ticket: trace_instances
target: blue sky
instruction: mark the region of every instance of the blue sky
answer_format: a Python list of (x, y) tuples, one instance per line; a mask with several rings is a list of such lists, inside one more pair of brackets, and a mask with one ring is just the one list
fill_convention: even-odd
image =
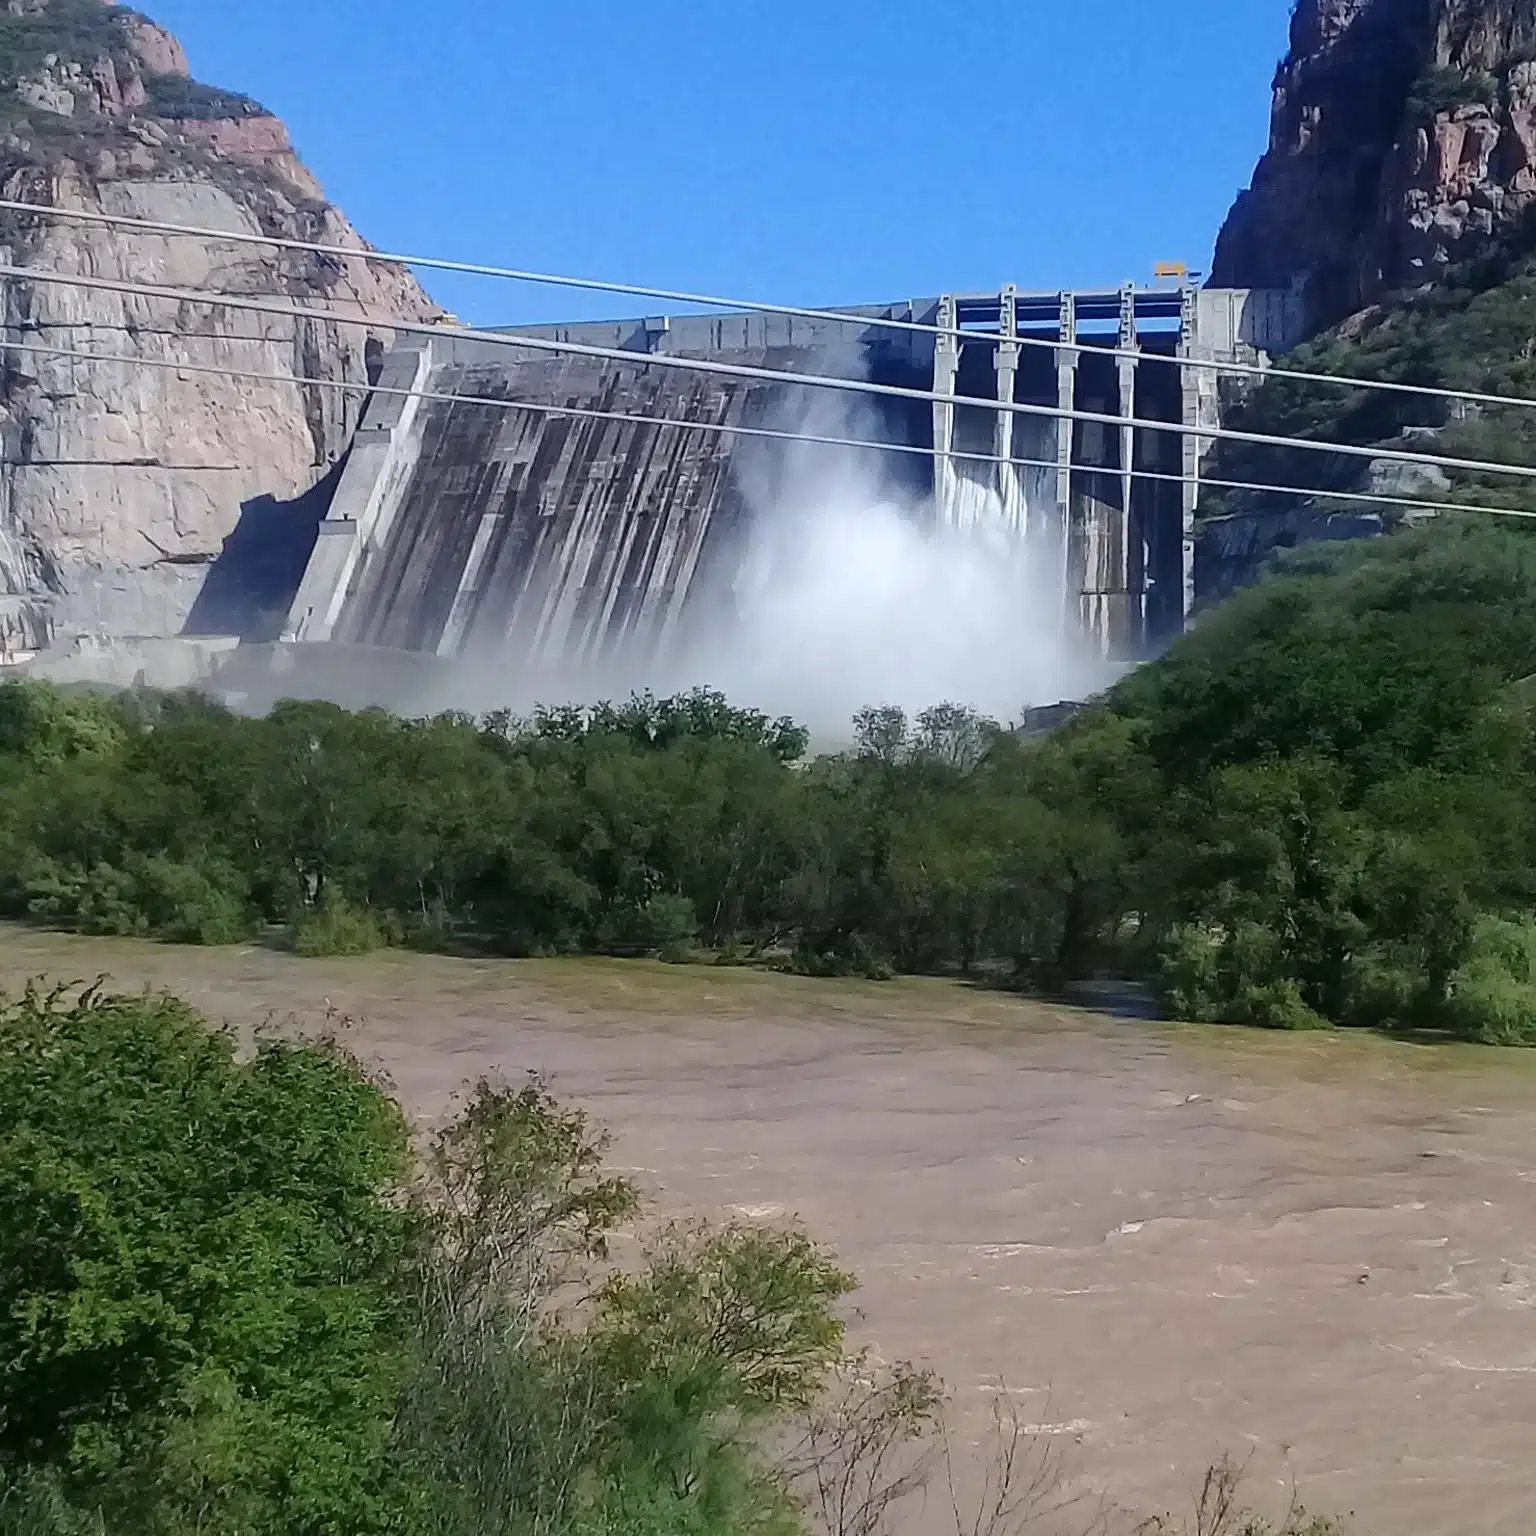
[[(254, 95), (287, 120), (302, 155), (365, 235), (381, 247), (792, 303), (839, 304), (994, 288), (1009, 280), (1036, 289), (1148, 280), (1159, 259), (1208, 266), (1215, 231), (1266, 142), (1270, 79), (1284, 44), (1290, 0), (429, 0), (137, 0), (182, 39), (200, 78)], [(472, 323), (504, 323), (644, 312), (645, 302), (432, 277), (433, 294)]]

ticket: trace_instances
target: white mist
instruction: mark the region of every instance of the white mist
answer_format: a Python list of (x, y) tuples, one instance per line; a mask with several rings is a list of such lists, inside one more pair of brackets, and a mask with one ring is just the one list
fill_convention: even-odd
[[(997, 492), (969, 485), (963, 527), (945, 526), (928, 501), (904, 493), (883, 470), (895, 456), (807, 443), (744, 456), (740, 472), (750, 514), (744, 559), (735, 583), (735, 618), (679, 659), (675, 682), (718, 687), (734, 701), (797, 718), (824, 741), (846, 738), (853, 713), (867, 705), (898, 705), (912, 715), (942, 700), (970, 705), (1002, 721), (1016, 720), (1025, 707), (1080, 696), (1109, 681), (1110, 669), (1070, 642), (1062, 599), (1060, 542), (1047, 531), (1028, 538), (1008, 520)], [(859, 436), (857, 421), (843, 415), (801, 427), (822, 436)], [(961, 474), (990, 475), (984, 465)]]

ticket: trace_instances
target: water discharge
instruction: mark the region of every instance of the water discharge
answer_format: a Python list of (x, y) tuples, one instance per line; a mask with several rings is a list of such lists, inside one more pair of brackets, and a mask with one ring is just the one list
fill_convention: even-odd
[[(1063, 556), (1038, 474), (1000, 484), (990, 468), (966, 467), (938, 477), (938, 494), (893, 477), (888, 454), (803, 442), (744, 456), (739, 477), (749, 516), (731, 604), (663, 670), (668, 685), (708, 684), (758, 708), (793, 715), (824, 740), (845, 731), (854, 712), (867, 705), (897, 705), (912, 714), (942, 700), (966, 704), (1007, 722), (1028, 706), (1081, 696), (1108, 681), (1110, 669), (1077, 641), (1063, 597)], [(842, 412), (806, 420), (799, 430), (820, 436), (869, 438), (868, 423)]]

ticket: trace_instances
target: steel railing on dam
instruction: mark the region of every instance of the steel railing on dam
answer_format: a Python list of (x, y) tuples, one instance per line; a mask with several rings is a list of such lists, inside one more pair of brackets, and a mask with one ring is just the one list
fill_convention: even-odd
[[(1190, 430), (1219, 427), (1224, 396), (1218, 373), (1198, 363), (1262, 362), (1298, 341), (1302, 317), (1294, 294), (1184, 288), (1041, 294), (1006, 290), (807, 315), (757, 313), (694, 315), (521, 328), (503, 333), (509, 346), (453, 334), (413, 338), (386, 357), (381, 392), (368, 409), (283, 630), (288, 641), (345, 641), (448, 656), (471, 654), (575, 662), (618, 652), (649, 656), (727, 591), (750, 503), (742, 476), (767, 474), (764, 446), (732, 435), (733, 427), (825, 425), (788, 384), (647, 366), (657, 356), (722, 360), (785, 372), (863, 379), (937, 393), (931, 405), (876, 397), (837, 421), (943, 525), (997, 517), (1058, 571), (1065, 620), (1113, 656), (1139, 655), (1179, 629), (1194, 603), (1193, 522), (1209, 442)], [(635, 361), (519, 350), (515, 336), (617, 349)], [(1016, 415), (1005, 407), (1019, 401), (1124, 420), (1126, 425)], [(572, 407), (653, 420), (575, 419), (505, 408), (515, 403)], [(921, 456), (879, 454), (880, 443), (920, 447)], [(1169, 422), (1166, 434), (1129, 422)], [(712, 429), (681, 431), (665, 418)]]

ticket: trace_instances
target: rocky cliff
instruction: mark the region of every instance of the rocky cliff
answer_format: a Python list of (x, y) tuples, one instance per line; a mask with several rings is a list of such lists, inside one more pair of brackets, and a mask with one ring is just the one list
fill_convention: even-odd
[[(1306, 295), (1314, 340), (1288, 360), (1308, 370), (1507, 395), (1536, 396), (1536, 4), (1531, 0), (1297, 0), (1287, 54), (1276, 77), (1270, 146), (1220, 234), (1212, 281), (1218, 284), (1299, 287)], [(1196, 584), (1207, 601), (1253, 579), (1278, 547), (1384, 532), (1419, 513), (1345, 503), (1328, 493), (1342, 491), (1494, 503), (1536, 511), (1529, 488), (1507, 480), (1227, 444), (1214, 455), (1213, 477), (1315, 487), (1314, 498), (1231, 492), (1208, 494), (1201, 504)], [(1536, 411), (1454, 407), (1449, 402), (1309, 386), (1280, 375), (1252, 394), (1227, 422), (1248, 430), (1359, 444), (1390, 444), (1513, 462), (1536, 463)]]
[(1536, 7), (1527, 0), (1299, 0), (1292, 19), (1289, 51), (1276, 76), (1270, 145), (1248, 190), (1240, 196), (1219, 239), (1212, 281), (1230, 286), (1305, 286), (1313, 321), (1320, 328), (1402, 289), (1421, 287), (1500, 242), (1532, 245), (1531, 212), (1536, 203)]
[[(438, 312), (408, 273), (368, 260), (367, 246), (297, 158), (282, 124), (251, 100), (195, 82), (177, 41), (142, 17), (97, 0), (0, 0), (0, 187), (7, 198), (227, 231), (289, 236), (358, 250), (358, 258), (327, 258), (0, 214), (0, 240), (8, 263), (230, 293), (276, 295), (369, 323), (298, 321), (10, 279), (3, 283), (5, 339), (152, 360), (219, 364), (280, 377), (364, 381), (395, 321), (434, 319)], [(0, 382), (0, 661), (78, 636), (124, 638), (261, 626), (260, 598), (225, 580), (211, 606), (209, 575), (229, 548), (293, 565), (313, 531), (314, 511), (302, 503), (346, 450), (363, 398), (301, 384), (214, 378), (127, 362), (91, 363), (9, 352)]]

